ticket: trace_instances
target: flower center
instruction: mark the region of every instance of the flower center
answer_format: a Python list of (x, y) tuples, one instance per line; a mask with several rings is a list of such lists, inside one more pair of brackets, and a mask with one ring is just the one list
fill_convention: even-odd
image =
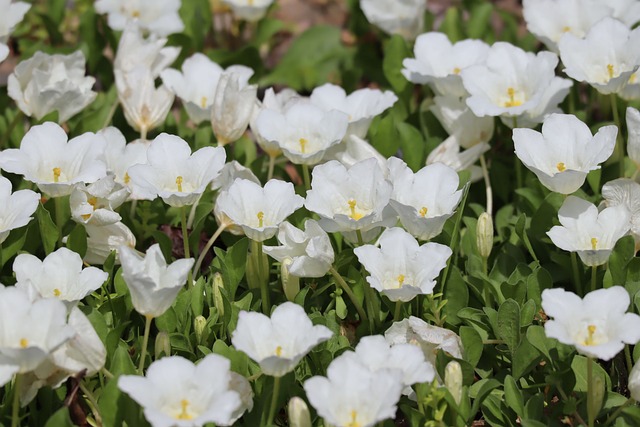
[(510, 86), (507, 90), (507, 95), (509, 99), (509, 100), (504, 103), (504, 106), (508, 108), (511, 107), (516, 107), (522, 105), (522, 103), (520, 100), (516, 100), (515, 98), (516, 92), (514, 88)]
[(183, 190), (182, 188), (183, 178), (182, 176), (178, 176), (175, 181), (177, 186), (178, 192), (182, 192)]
[(594, 325), (588, 325), (587, 329), (588, 331), (588, 335), (586, 339), (584, 341), (584, 345), (590, 346), (597, 345), (597, 344), (594, 338), (594, 335), (596, 331), (596, 326)]
[(637, 73), (634, 73), (629, 77), (628, 84), (635, 84), (637, 80)]
[(405, 280), (405, 276), (402, 274), (401, 274), (397, 276), (398, 288), (401, 288)]
[(558, 162), (560, 163), (557, 163), (556, 167), (559, 172), (564, 172), (566, 169), (566, 167), (564, 163), (562, 162)]
[(424, 218), (427, 214), (428, 210), (428, 208), (423, 206), (419, 211), (419, 215)]
[(565, 33), (571, 31), (571, 27), (569, 26), (565, 26), (562, 28), (562, 32)]
[(281, 357), (282, 355), (282, 348), (281, 346), (277, 346), (275, 352), (276, 356)]
[(140, 11), (138, 10), (133, 10), (132, 13), (132, 17), (135, 18), (139, 18), (140, 16)]
[(19, 342), (20, 347), (24, 349), (28, 347), (29, 343), (29, 341), (25, 338), (21, 338)]
[(129, 184), (130, 180), (130, 175), (129, 177), (128, 173), (125, 173), (124, 179), (124, 183), (127, 184)]
[(455, 67), (453, 70), (453, 74), (457, 74), (456, 75), (460, 74), (461, 70), (459, 67)]
[(301, 153), (305, 153), (305, 149), (306, 145), (308, 142), (308, 140), (304, 138), (300, 138), (299, 141), (300, 146), (301, 150)]
[(614, 76), (614, 66), (611, 64), (607, 64), (607, 70), (609, 78), (610, 79), (612, 79)]
[(207, 104), (207, 97), (204, 97), (204, 95), (201, 99), (200, 103), (201, 107), (201, 108), (205, 109)]
[(357, 203), (355, 199), (349, 199), (348, 203), (350, 210), (350, 214), (349, 216), (353, 219), (357, 221), (363, 217), (363, 215), (357, 212), (356, 213), (356, 209)]
[(596, 250), (597, 245), (598, 243), (598, 239), (594, 237), (592, 237), (591, 240), (591, 244), (592, 250)]
[(257, 216), (259, 223), (258, 227), (260, 228), (263, 227), (264, 212), (261, 211), (257, 213)]
[(60, 297), (61, 293), (61, 291), (57, 288), (56, 287), (53, 291), (53, 295), (56, 297)]
[(54, 167), (53, 170), (53, 179), (54, 183), (60, 182), (59, 181), (59, 180), (61, 173), (61, 169), (58, 167)]
[(194, 419), (192, 415), (188, 413), (187, 409), (190, 403), (188, 400), (184, 399), (180, 401), (181, 405), (181, 411), (176, 417), (176, 419), (183, 420), (189, 420)]
[(357, 411), (353, 410), (351, 412), (351, 419), (350, 423), (345, 427), (361, 427), (361, 424), (356, 421), (357, 417)]

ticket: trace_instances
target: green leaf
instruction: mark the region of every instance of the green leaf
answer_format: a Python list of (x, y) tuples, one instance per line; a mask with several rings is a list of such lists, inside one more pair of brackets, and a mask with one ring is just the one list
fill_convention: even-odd
[(401, 72), (403, 67), (402, 63), (405, 58), (413, 56), (404, 38), (397, 34), (394, 35), (384, 43), (383, 72), (395, 92), (400, 93), (409, 88), (410, 83)]
[[(573, 391), (578, 392), (586, 392), (588, 388), (587, 384), (587, 365), (588, 361), (586, 356), (576, 355), (571, 364), (571, 368), (573, 371), (576, 379), (576, 383)], [(611, 391), (611, 381), (605, 370), (600, 365), (595, 359), (592, 364), (593, 368), (593, 375), (601, 377), (602, 380), (605, 385), (606, 390)]]
[(461, 326), (459, 330), (459, 334), (463, 344), (464, 352), (464, 359), (471, 365), (475, 367), (478, 363), (482, 355), (483, 349), (483, 343), (482, 338), (478, 332), (473, 328), (469, 326)]
[(80, 224), (77, 224), (69, 235), (66, 244), (67, 248), (77, 253), (83, 258), (85, 254), (87, 249), (87, 236), (86, 231), (84, 226)]
[(403, 154), (402, 158), (414, 172), (419, 170), (424, 166), (425, 160), (425, 142), (419, 130), (410, 124), (403, 122), (396, 124), (400, 139), (400, 145)]
[(456, 266), (452, 266), (451, 271), (444, 289), (444, 297), (447, 301), (447, 302), (443, 309), (447, 322), (452, 325), (456, 325), (459, 324), (461, 320), (458, 316), (459, 311), (469, 305), (469, 289), (460, 271)]
[(517, 302), (511, 299), (508, 299), (499, 307), (497, 321), (497, 331), (500, 338), (504, 340), (512, 354), (514, 353), (520, 342), (520, 308)]
[(45, 427), (73, 427), (74, 425), (70, 418), (68, 409), (67, 407), (63, 407), (56, 411), (49, 419), (45, 425)]
[[(543, 355), (524, 337), (517, 348), (513, 356), (512, 365), (512, 371), (513, 375), (517, 380), (533, 369), (539, 362)], [(519, 413), (519, 415), (523, 415)]]
[(37, 219), (43, 246), (47, 255), (54, 250), (59, 236), (58, 230), (49, 213), (42, 204), (39, 204), (35, 214)]
[(525, 411), (524, 402), (524, 398), (522, 392), (516, 383), (515, 379), (511, 376), (507, 375), (504, 380), (504, 384), (505, 402), (509, 408), (513, 410), (519, 417), (523, 416)]
[(477, 39), (481, 39), (485, 33), (492, 31), (491, 30), (490, 22), (493, 12), (494, 5), (490, 3), (482, 3), (472, 8), (468, 22), (466, 26), (468, 38)]

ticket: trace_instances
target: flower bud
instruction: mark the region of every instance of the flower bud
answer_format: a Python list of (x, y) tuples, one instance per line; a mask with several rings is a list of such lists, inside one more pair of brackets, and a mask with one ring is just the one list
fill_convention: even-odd
[(453, 397), (456, 403), (459, 405), (461, 401), (462, 397), (462, 384), (463, 380), (461, 366), (457, 361), (451, 361), (446, 365), (445, 370), (445, 379), (444, 377), (445, 386), (450, 393)]
[(195, 317), (193, 322), (194, 324), (194, 330), (196, 338), (197, 344), (201, 344), (203, 340), (203, 335), (205, 335), (207, 321), (205, 317), (201, 315), (197, 315), (199, 316)]
[(282, 260), (280, 271), (281, 271), (281, 279), (283, 287), (284, 292), (288, 300), (293, 302), (296, 296), (300, 290), (299, 277), (291, 274), (289, 268), (293, 262), (291, 258), (287, 257)]
[(232, 70), (226, 70), (220, 77), (216, 90), (213, 103), (211, 122), (214, 133), (220, 146), (237, 141), (247, 129), (255, 103), (257, 94), (257, 85), (249, 85), (248, 81), (254, 71), (246, 67), (237, 67)]
[(224, 282), (222, 276), (218, 271), (213, 276), (213, 297), (214, 307), (216, 308), (219, 315), (221, 318), (224, 314), (224, 305), (221, 290), (224, 286)]
[(640, 363), (636, 363), (633, 367), (630, 373), (628, 383), (628, 387), (632, 398), (637, 401), (640, 401)]
[(594, 375), (592, 379), (593, 384), (591, 392), (592, 392), (592, 399), (591, 404), (587, 407), (589, 418), (591, 419), (595, 419), (600, 411), (602, 407), (603, 402), (605, 393), (605, 385), (602, 377), (598, 375)]
[(158, 333), (155, 340), (155, 352), (154, 352), (156, 360), (163, 356), (161, 355), (169, 356), (171, 353), (171, 348), (170, 339), (168, 333), (163, 331)]
[(493, 244), (493, 239), (494, 231), (492, 217), (488, 213), (484, 212), (478, 218), (476, 230), (476, 239), (478, 251), (481, 257), (488, 258), (491, 252)]
[(307, 405), (303, 399), (296, 396), (291, 398), (288, 404), (288, 408), (289, 424), (292, 427), (311, 427), (310, 413)]

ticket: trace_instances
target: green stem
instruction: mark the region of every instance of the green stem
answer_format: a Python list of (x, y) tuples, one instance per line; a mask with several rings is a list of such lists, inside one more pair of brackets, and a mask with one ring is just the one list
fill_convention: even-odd
[(394, 320), (394, 322), (398, 321), (401, 319), (402, 315), (402, 301), (398, 300), (395, 305)]
[(630, 348), (628, 344), (626, 344), (624, 349), (624, 353), (627, 367), (628, 372), (630, 373), (633, 367), (633, 363), (630, 351)]
[(22, 376), (20, 373), (17, 373), (15, 377), (13, 391), (12, 416), (11, 427), (19, 427), (20, 423), (19, 413), (20, 407), (20, 391)]
[(206, 255), (220, 235), (226, 228), (230, 224), (226, 223), (222, 223), (214, 233), (209, 240), (205, 246), (200, 254), (196, 263), (193, 270), (193, 277), (197, 277), (198, 273)]
[(268, 425), (273, 425), (276, 412), (280, 385), (280, 377), (274, 377), (274, 381), (272, 398), (268, 418)]
[[(189, 242), (188, 226), (187, 219), (187, 206), (183, 206), (181, 209), (181, 219), (182, 233), (184, 252), (184, 258), (186, 259), (191, 258)], [(193, 278), (191, 271), (189, 271), (188, 276), (188, 281), (187, 279), (188, 286), (192, 286)]]
[(56, 224), (58, 231), (58, 243), (59, 248), (62, 244), (63, 234), (63, 228), (66, 221), (64, 214), (64, 197), (54, 197), (55, 208), (55, 212)]
[(364, 245), (364, 242), (361, 230), (359, 229), (355, 231), (357, 232), (356, 233), (358, 246), (360, 246)]
[(594, 291), (596, 290), (597, 278), (597, 266), (592, 266), (591, 281), (591, 286), (590, 291)]
[(492, 213), (493, 203), (492, 188), (488, 171), (486, 160), (483, 153), (480, 158), (481, 167), (486, 189), (486, 211), (491, 217)]
[(582, 284), (580, 277), (578, 265), (576, 252), (571, 252), (571, 262), (573, 274), (573, 279), (576, 292), (583, 298), (584, 295)]
[(143, 372), (145, 361), (150, 331), (151, 324), (154, 316), (146, 315), (145, 318), (145, 326), (142, 346), (139, 364), (138, 370), (141, 376)]
[(593, 378), (593, 360), (590, 356), (587, 360), (587, 381), (588, 385), (587, 394), (587, 403), (588, 423), (588, 427), (592, 427), (594, 426), (596, 414), (594, 413)]
[(618, 154), (619, 168), (620, 177), (625, 177), (625, 169), (624, 164), (625, 154), (624, 145), (621, 133), (622, 131), (621, 123), (619, 113), (617, 106), (617, 98), (615, 93), (610, 94), (611, 108), (614, 122), (618, 129), (616, 140), (616, 145)]
[(361, 321), (368, 322), (368, 318), (365, 313), (365, 311), (350, 287), (338, 272), (332, 265), (329, 270), (329, 272), (334, 278), (336, 282), (348, 296), (357, 311)]
[(604, 424), (605, 427), (607, 426), (617, 419), (618, 417), (624, 409), (635, 402), (634, 398), (630, 398), (626, 401), (613, 412), (606, 420)]
[(265, 315), (269, 315), (271, 305), (270, 301), (269, 288), (268, 272), (263, 272), (263, 242), (252, 241), (252, 254), (255, 258), (258, 271), (257, 271), (260, 282), (260, 286), (262, 310)]
[(24, 117), (22, 112), (23, 111), (19, 110), (18, 111), (8, 126), (4, 136), (3, 141), (7, 141), (7, 145), (5, 148), (9, 147), (10, 145), (10, 139), (12, 131), (13, 131), (20, 120)]
[(304, 183), (306, 191), (309, 191), (311, 188), (311, 186), (309, 166), (305, 164), (302, 165), (303, 177)]
[(269, 157), (268, 170), (267, 177), (267, 181), (273, 178), (274, 171), (275, 165), (276, 156), (270, 155)]
[(87, 388), (83, 381), (79, 381), (79, 386), (85, 395), (85, 396), (90, 403), (91, 409), (94, 415), (95, 421), (98, 426), (102, 426), (102, 418), (99, 412), (99, 407), (96, 399), (92, 392)]

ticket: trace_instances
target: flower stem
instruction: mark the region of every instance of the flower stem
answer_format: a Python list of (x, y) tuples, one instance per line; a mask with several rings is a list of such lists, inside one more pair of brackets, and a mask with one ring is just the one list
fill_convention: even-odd
[(153, 319), (153, 317), (149, 315), (145, 315), (145, 326), (142, 346), (138, 370), (141, 376), (143, 373), (144, 365), (146, 356), (149, 337), (151, 324)]
[(593, 380), (593, 360), (590, 356), (587, 360), (587, 383), (588, 387), (587, 392), (587, 403), (588, 423), (588, 427), (594, 427), (595, 418), (596, 414), (594, 412)]
[(364, 244), (364, 242), (361, 230), (359, 228), (357, 231), (356, 229), (357, 242), (359, 246), (365, 245)]
[(597, 266), (592, 266), (591, 281), (591, 286), (590, 291), (594, 291), (596, 290), (597, 274)]
[[(187, 259), (191, 257), (190, 252), (189, 239), (187, 221), (187, 206), (183, 206), (181, 209), (181, 216), (182, 234), (184, 250), (184, 258)], [(187, 279), (188, 286), (192, 286), (193, 278), (191, 271), (189, 271), (188, 276), (188, 281)]]
[(395, 305), (394, 320), (394, 322), (398, 321), (401, 319), (402, 315), (402, 301), (398, 300)]
[(274, 377), (274, 381), (272, 398), (268, 418), (268, 425), (274, 425), (274, 419), (276, 411), (280, 385), (280, 377)]
[(79, 384), (80, 389), (82, 390), (90, 404), (92, 412), (93, 412), (96, 423), (98, 426), (102, 426), (102, 418), (99, 412), (99, 407), (96, 399), (92, 392), (87, 388), (83, 381), (80, 381)]
[(273, 178), (274, 171), (275, 165), (276, 156), (272, 155), (269, 155), (268, 171), (267, 176), (267, 181)]
[(617, 419), (621, 412), (627, 407), (635, 402), (634, 398), (630, 398), (626, 401), (615, 410), (607, 419), (604, 424), (605, 427), (612, 423), (613, 421)]
[(20, 389), (22, 377), (21, 373), (17, 373), (15, 377), (13, 391), (12, 416), (11, 427), (19, 427), (20, 423), (19, 415), (20, 405)]
[(582, 297), (584, 296), (583, 288), (582, 287), (582, 283), (580, 280), (579, 270), (578, 265), (576, 252), (571, 252), (571, 262), (573, 274), (573, 277), (576, 293)]
[(353, 291), (342, 277), (332, 265), (329, 270), (336, 282), (343, 290), (347, 295), (356, 309), (360, 317), (361, 321), (368, 322), (368, 319), (362, 306), (359, 302)]
[(309, 166), (305, 164), (302, 165), (303, 178), (306, 191), (308, 191), (311, 189), (310, 178)]
[(261, 302), (262, 306), (262, 310), (265, 315), (269, 315), (270, 308), (271, 306), (270, 302), (269, 287), (268, 272), (263, 272), (263, 264), (262, 260), (263, 256), (263, 242), (252, 241), (253, 248), (252, 253), (256, 262), (257, 267), (257, 271), (260, 282)]
[(486, 189), (486, 211), (491, 217), (492, 213), (493, 203), (492, 188), (488, 171), (486, 160), (484, 154), (481, 154), (480, 161)]
[(625, 175), (624, 159), (625, 159), (624, 145), (623, 140), (621, 136), (622, 129), (621, 124), (617, 103), (617, 98), (615, 93), (610, 94), (611, 108), (614, 122), (618, 129), (616, 141), (617, 153), (618, 151), (619, 169), (620, 177), (624, 177)]
[(633, 363), (631, 355), (630, 348), (628, 344), (625, 344), (624, 353), (628, 372), (630, 373), (633, 367)]
[(58, 231), (58, 243), (59, 248), (62, 244), (63, 234), (63, 229), (65, 221), (64, 212), (63, 213), (64, 208), (63, 197), (54, 197), (55, 208), (55, 212), (56, 224)]
[(206, 255), (222, 232), (225, 230), (229, 223), (222, 223), (210, 238), (200, 254), (195, 265), (192, 273), (193, 277), (197, 277), (198, 273)]

